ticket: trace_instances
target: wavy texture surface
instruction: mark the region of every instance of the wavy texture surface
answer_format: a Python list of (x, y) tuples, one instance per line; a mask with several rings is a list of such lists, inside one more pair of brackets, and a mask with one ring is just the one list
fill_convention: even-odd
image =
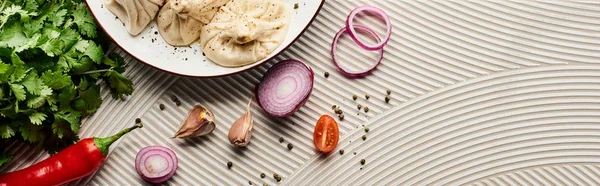
[[(104, 91), (105, 103), (96, 115), (86, 120), (81, 132), (82, 136), (104, 136), (130, 125), (138, 116), (146, 123), (146, 127), (131, 134), (119, 143), (104, 166), (93, 176), (74, 183), (92, 185), (137, 185), (143, 183), (134, 170), (133, 161), (136, 153), (142, 146), (159, 144), (171, 147), (180, 158), (180, 166), (175, 177), (166, 183), (177, 185), (243, 185), (248, 183), (277, 185), (462, 185), (598, 185), (600, 181), (600, 111), (600, 4), (592, 2), (480, 1), (327, 1), (314, 23), (297, 42), (275, 60), (247, 72), (222, 78), (202, 79), (183, 78), (159, 72), (129, 58), (128, 76), (133, 79), (138, 89), (124, 104), (114, 100)], [(255, 130), (250, 146), (243, 150), (233, 148), (226, 138), (229, 127), (244, 111), (246, 102), (253, 96), (254, 86), (272, 63), (289, 58), (300, 59), (312, 67), (316, 74), (314, 89), (309, 102), (291, 117), (280, 119), (268, 117), (254, 102), (251, 107), (255, 122)], [(331, 41), (353, 7), (369, 4), (383, 8), (390, 15), (394, 30), (382, 63), (372, 75), (362, 79), (349, 80), (337, 72), (329, 54)], [(345, 149), (345, 154), (320, 155), (313, 150), (312, 135), (315, 122), (322, 113), (333, 114), (331, 108), (333, 104), (341, 106), (346, 117), (340, 123), (341, 139), (338, 149)], [(216, 112), (217, 128), (211, 135), (187, 140), (171, 139), (188, 110), (198, 102)], [(350, 42), (342, 42), (337, 51), (338, 57), (353, 64), (354, 68), (364, 67), (373, 55), (365, 54)], [(48, 156), (32, 151), (20, 144), (11, 144), (11, 151), (19, 154), (19, 158), (0, 170), (11, 170), (26, 166)], [(376, 28), (381, 24), (376, 21), (360, 18), (357, 23)], [(390, 104), (383, 101), (386, 88), (392, 91)], [(178, 107), (169, 98), (174, 94), (184, 103)], [(360, 138), (365, 134), (362, 124), (370, 128), (366, 142)], [(281, 175), (284, 179), (278, 183), (272, 177), (273, 172)], [(368, 113), (356, 109), (357, 104), (370, 108)], [(232, 169), (227, 168), (226, 161), (233, 161)], [(167, 109), (160, 111), (158, 104), (165, 104)], [(289, 142), (295, 146), (291, 151), (286, 147)], [(356, 101), (351, 100), (353, 93), (360, 98)], [(278, 143), (278, 137), (284, 137), (285, 143)], [(365, 159), (367, 164), (360, 166), (360, 159)], [(330, 72), (329, 78), (322, 77), (325, 72)], [(261, 179), (260, 173), (265, 173), (268, 177)], [(372, 97), (366, 101), (364, 94)]]

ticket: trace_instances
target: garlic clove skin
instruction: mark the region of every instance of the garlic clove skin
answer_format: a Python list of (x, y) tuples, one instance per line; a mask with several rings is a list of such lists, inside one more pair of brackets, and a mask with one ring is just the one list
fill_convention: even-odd
[(196, 105), (188, 112), (188, 117), (184, 120), (180, 129), (176, 133), (173, 138), (183, 138), (201, 136), (211, 133), (216, 127), (214, 120), (214, 114), (209, 110), (205, 107), (201, 105)]
[(228, 135), (230, 143), (237, 147), (243, 147), (247, 146), (250, 142), (251, 137), (252, 133), (253, 123), (252, 116), (250, 112), (249, 107), (247, 107), (247, 112), (234, 122), (234, 123), (231, 127)]

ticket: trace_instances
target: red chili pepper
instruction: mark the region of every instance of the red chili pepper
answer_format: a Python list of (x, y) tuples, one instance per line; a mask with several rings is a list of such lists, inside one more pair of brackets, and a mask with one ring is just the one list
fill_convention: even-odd
[(123, 130), (112, 136), (101, 138), (86, 138), (73, 145), (46, 159), (27, 168), (13, 172), (0, 175), (0, 186), (40, 185), (61, 185), (90, 175), (97, 170), (104, 161), (108, 154), (110, 145), (127, 133), (137, 128), (141, 128), (143, 124), (139, 124)]

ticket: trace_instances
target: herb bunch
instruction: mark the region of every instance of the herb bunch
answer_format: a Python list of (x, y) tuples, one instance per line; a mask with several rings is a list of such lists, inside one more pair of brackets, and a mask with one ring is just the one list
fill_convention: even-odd
[(11, 155), (6, 153), (5, 148), (9, 140), (23, 141), (53, 153), (73, 143), (78, 140), (77, 133), (80, 129), (81, 119), (95, 112), (101, 106), (100, 83), (106, 83), (110, 89), (113, 98), (123, 98), (133, 92), (132, 82), (121, 74), (126, 69), (123, 59), (117, 54), (105, 55), (101, 46), (109, 40), (97, 33), (97, 24), (85, 4), (80, 0), (4, 0), (0, 6), (0, 166), (11, 159)]

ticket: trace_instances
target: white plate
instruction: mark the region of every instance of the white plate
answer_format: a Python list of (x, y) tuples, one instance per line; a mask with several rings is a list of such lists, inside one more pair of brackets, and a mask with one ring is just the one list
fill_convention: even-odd
[[(266, 58), (253, 64), (235, 68), (228, 68), (217, 65), (204, 56), (202, 54), (199, 44), (193, 44), (189, 47), (174, 47), (166, 44), (158, 32), (156, 22), (152, 21), (138, 36), (131, 36), (126, 30), (122, 22), (111, 12), (103, 5), (103, 0), (85, 0), (99, 25), (116, 43), (119, 46), (134, 57), (146, 64), (167, 72), (184, 76), (203, 77), (208, 77), (223, 76), (241, 72), (259, 65), (271, 59), (289, 47), (308, 27), (317, 15), (325, 0), (312, 1), (290, 0), (285, 0), (292, 9), (292, 16), (288, 33), (282, 44)], [(297, 9), (293, 9), (295, 3), (299, 5)]]

